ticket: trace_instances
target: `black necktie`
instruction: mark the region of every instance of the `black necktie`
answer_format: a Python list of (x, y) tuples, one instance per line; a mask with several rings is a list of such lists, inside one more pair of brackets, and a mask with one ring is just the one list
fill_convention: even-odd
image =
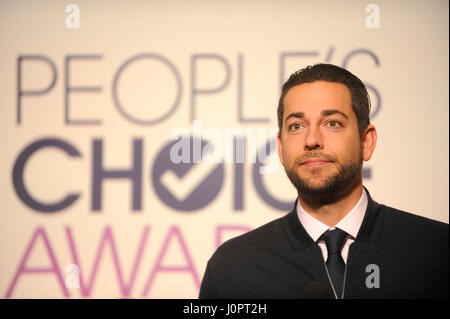
[(341, 297), (344, 278), (345, 268), (345, 264), (341, 254), (341, 249), (348, 234), (344, 231), (338, 228), (333, 229), (335, 230), (329, 230), (324, 233), (321, 237), (326, 243), (328, 254), (326, 264), (337, 298)]

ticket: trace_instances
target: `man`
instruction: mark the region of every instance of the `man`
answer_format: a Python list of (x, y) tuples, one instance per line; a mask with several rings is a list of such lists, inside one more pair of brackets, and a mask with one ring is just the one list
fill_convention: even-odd
[(283, 87), (278, 108), (278, 155), (288, 177), (297, 190), (298, 198), (292, 211), (283, 217), (225, 243), (218, 248), (208, 263), (201, 286), (199, 298), (433, 298), (448, 298), (448, 225), (382, 205), (374, 201), (362, 184), (362, 163), (370, 159), (377, 141), (376, 128), (369, 122), (370, 100), (364, 84), (349, 71), (330, 64), (317, 64), (298, 71), (291, 75)]

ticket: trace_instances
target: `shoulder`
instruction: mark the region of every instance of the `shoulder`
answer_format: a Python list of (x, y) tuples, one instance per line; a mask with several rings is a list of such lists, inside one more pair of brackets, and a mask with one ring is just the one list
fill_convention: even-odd
[(386, 239), (392, 239), (393, 234), (399, 235), (405, 239), (421, 239), (424, 241), (443, 241), (448, 242), (449, 228), (448, 224), (434, 220), (412, 213), (404, 211), (381, 204), (377, 204), (377, 209), (383, 220), (384, 231), (385, 229), (384, 235)]
[(295, 217), (292, 212), (280, 218), (276, 219), (242, 235), (228, 240), (219, 247), (208, 261), (200, 292), (200, 298), (236, 298), (263, 297), (268, 298), (276, 287), (285, 293), (285, 287), (280, 288), (279, 280), (272, 279), (285, 277), (286, 266), (284, 262), (292, 249), (287, 233), (287, 226), (291, 218)]
[(283, 217), (276, 219), (242, 235), (233, 238), (225, 242), (217, 248), (210, 261), (215, 260), (217, 261), (225, 259), (248, 258), (251, 256), (255, 257), (258, 255), (262, 255), (268, 252), (281, 249), (285, 250), (285, 247), (288, 243), (285, 236), (283, 236), (284, 231), (283, 226), (283, 220), (288, 216), (283, 216)]

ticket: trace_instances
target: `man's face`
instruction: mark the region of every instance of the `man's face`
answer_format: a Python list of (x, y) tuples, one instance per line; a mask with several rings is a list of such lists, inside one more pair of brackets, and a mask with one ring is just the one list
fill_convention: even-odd
[(337, 82), (316, 81), (295, 86), (290, 89), (284, 99), (284, 110), (281, 135), (278, 136), (278, 154), (289, 178), (300, 194), (311, 196), (326, 196), (335, 195), (358, 182), (362, 184), (361, 170), (364, 156), (362, 142), (358, 130), (357, 117), (352, 108), (350, 91), (345, 85)]

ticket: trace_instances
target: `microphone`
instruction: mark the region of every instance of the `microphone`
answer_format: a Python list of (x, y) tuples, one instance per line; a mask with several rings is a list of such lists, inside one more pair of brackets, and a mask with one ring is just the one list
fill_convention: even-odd
[(320, 281), (313, 281), (308, 283), (305, 287), (303, 291), (303, 296), (301, 296), (305, 299), (329, 299), (329, 294), (327, 286), (322, 282)]

